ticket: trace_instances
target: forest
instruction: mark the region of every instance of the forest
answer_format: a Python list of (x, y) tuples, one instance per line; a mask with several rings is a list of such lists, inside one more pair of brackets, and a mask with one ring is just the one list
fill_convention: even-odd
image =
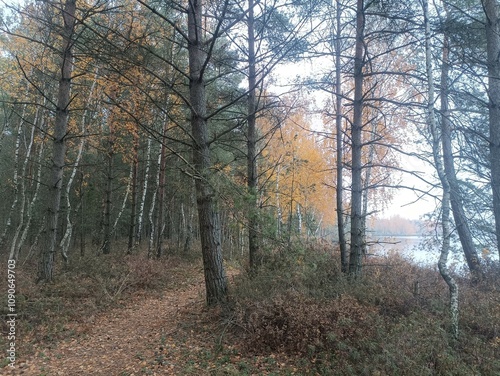
[[(0, 245), (3, 327), (1, 373), (39, 375), (65, 374), (112, 375), (272, 375), (500, 375), (500, 3), (496, 0), (243, 0), (42, 0), (0, 1)], [(423, 248), (438, 257), (437, 265), (421, 265), (390, 248), (383, 255), (370, 251), (377, 234), (420, 236)], [(417, 220), (407, 218), (408, 205), (425, 207), (430, 202), (434, 206)], [(406, 202), (392, 218), (383, 217), (393, 201)], [(460, 255), (463, 262), (452, 261), (451, 255)]]

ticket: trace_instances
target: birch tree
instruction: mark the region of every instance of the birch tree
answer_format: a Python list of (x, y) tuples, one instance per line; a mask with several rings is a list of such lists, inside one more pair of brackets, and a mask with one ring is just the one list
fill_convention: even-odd
[(491, 170), (491, 182), (493, 193), (493, 209), (495, 220), (495, 226), (497, 241), (497, 249), (500, 256), (500, 162), (500, 128), (500, 14), (499, 5), (497, 0), (481, 0), (486, 17), (487, 58), (488, 79), (489, 117), (489, 146)]
[[(435, 99), (435, 87), (433, 73), (431, 43), (431, 35), (428, 5), (428, 1), (424, 0), (423, 4), (425, 39), (425, 61), (428, 91), (426, 105), (426, 115), (431, 135), (432, 152), (435, 168), (441, 183), (442, 190), (441, 225), (443, 233), (440, 256), (438, 266), (442, 277), (448, 285), (450, 296), (450, 312), (452, 324), (452, 332), (455, 338), (458, 338), (459, 328), (458, 286), (455, 280), (450, 273), (447, 266), (447, 262), (450, 249), (450, 241), (452, 231), (450, 217), (450, 203), (451, 189), (447, 175), (443, 163), (443, 154), (447, 141), (441, 142), (441, 135), (439, 131), (434, 107)], [(444, 61), (446, 61), (447, 48), (446, 37), (443, 46)]]

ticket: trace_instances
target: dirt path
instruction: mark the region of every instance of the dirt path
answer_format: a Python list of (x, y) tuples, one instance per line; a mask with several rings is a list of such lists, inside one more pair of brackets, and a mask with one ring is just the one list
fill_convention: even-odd
[[(189, 347), (196, 346), (196, 341), (189, 340), (195, 333), (187, 317), (204, 315), (204, 292), (201, 273), (194, 279), (184, 283), (177, 289), (164, 292), (162, 298), (139, 297), (128, 303), (125, 308), (114, 309), (94, 318), (88, 331), (81, 335), (53, 344), (48, 348), (39, 347), (38, 351), (27, 359), (18, 359), (15, 370), (1, 369), (0, 373), (6, 375), (45, 375), (49, 376), (56, 375), (72, 376), (77, 375), (175, 375), (184, 373), (185, 365), (181, 355), (182, 351), (197, 350)], [(197, 374), (195, 369), (192, 374)]]

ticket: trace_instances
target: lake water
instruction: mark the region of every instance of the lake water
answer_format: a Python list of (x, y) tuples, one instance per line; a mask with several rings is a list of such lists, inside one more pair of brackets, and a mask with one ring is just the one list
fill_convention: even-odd
[[(418, 264), (427, 265), (437, 265), (440, 253), (440, 245), (435, 243), (429, 238), (418, 236), (387, 236), (385, 237), (377, 237), (368, 240), (369, 244), (369, 254), (378, 255), (385, 255), (391, 252), (395, 252), (400, 254), (405, 258)], [(449, 262), (464, 262), (463, 256), (460, 254), (454, 254), (450, 253), (449, 258)]]

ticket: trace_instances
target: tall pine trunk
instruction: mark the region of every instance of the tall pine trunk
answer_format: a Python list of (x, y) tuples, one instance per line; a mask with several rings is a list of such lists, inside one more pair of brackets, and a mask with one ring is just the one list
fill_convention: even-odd
[(57, 105), (55, 115), (53, 138), (53, 150), (51, 174), (49, 185), (49, 197), (46, 230), (46, 242), (42, 248), (38, 273), (38, 281), (43, 281), (48, 282), (52, 281), (54, 274), (54, 264), (57, 241), (57, 233), (61, 199), (63, 175), (65, 163), (66, 147), (66, 141), (68, 125), (71, 83), (73, 64), (72, 48), (74, 43), (73, 38), (75, 24), (76, 0), (66, 0), (62, 11), (64, 24), (62, 31), (62, 62), (60, 71), (61, 75), (58, 88)]
[(343, 136), (342, 121), (343, 117), (342, 108), (342, 90), (341, 57), (341, 19), (342, 11), (340, 1), (336, 2), (336, 29), (335, 50), (336, 84), (335, 82), (336, 108), (336, 116), (335, 120), (336, 136), (336, 167), (337, 171), (336, 182), (336, 203), (338, 236), (341, 260), (341, 269), (343, 273), (347, 273), (349, 266), (349, 257), (345, 233), (344, 215), (343, 208)]
[(202, 0), (190, 0), (188, 8), (188, 37), (189, 69), (190, 83), (189, 92), (191, 115), (191, 123), (193, 142), (193, 164), (197, 173), (196, 183), (195, 181), (201, 241), (206, 289), (206, 297), (208, 305), (214, 305), (227, 301), (227, 280), (223, 264), (221, 242), (221, 231), (215, 203), (215, 194), (212, 184), (211, 160), (208, 133), (205, 82), (204, 76), (207, 56), (203, 48)]
[(257, 141), (256, 118), (256, 72), (255, 49), (254, 22), (254, 0), (248, 0), (248, 52), (249, 74), (248, 79), (249, 91), (248, 95), (247, 138), (247, 187), (250, 200), (250, 207), (248, 213), (249, 260), (250, 268), (255, 268), (260, 258), (259, 230), (258, 232), (259, 223), (257, 167)]
[(356, 21), (356, 38), (354, 68), (354, 86), (353, 120), (351, 127), (352, 153), (352, 172), (351, 195), (351, 239), (349, 269), (349, 275), (352, 277), (357, 277), (361, 275), (362, 267), (362, 257), (364, 237), (363, 231), (362, 194), (363, 189), (362, 184), (362, 133), (363, 125), (362, 121), (363, 107), (363, 87), (364, 77), (363, 73), (364, 47), (364, 27), (365, 21), (363, 0), (357, 0)]

